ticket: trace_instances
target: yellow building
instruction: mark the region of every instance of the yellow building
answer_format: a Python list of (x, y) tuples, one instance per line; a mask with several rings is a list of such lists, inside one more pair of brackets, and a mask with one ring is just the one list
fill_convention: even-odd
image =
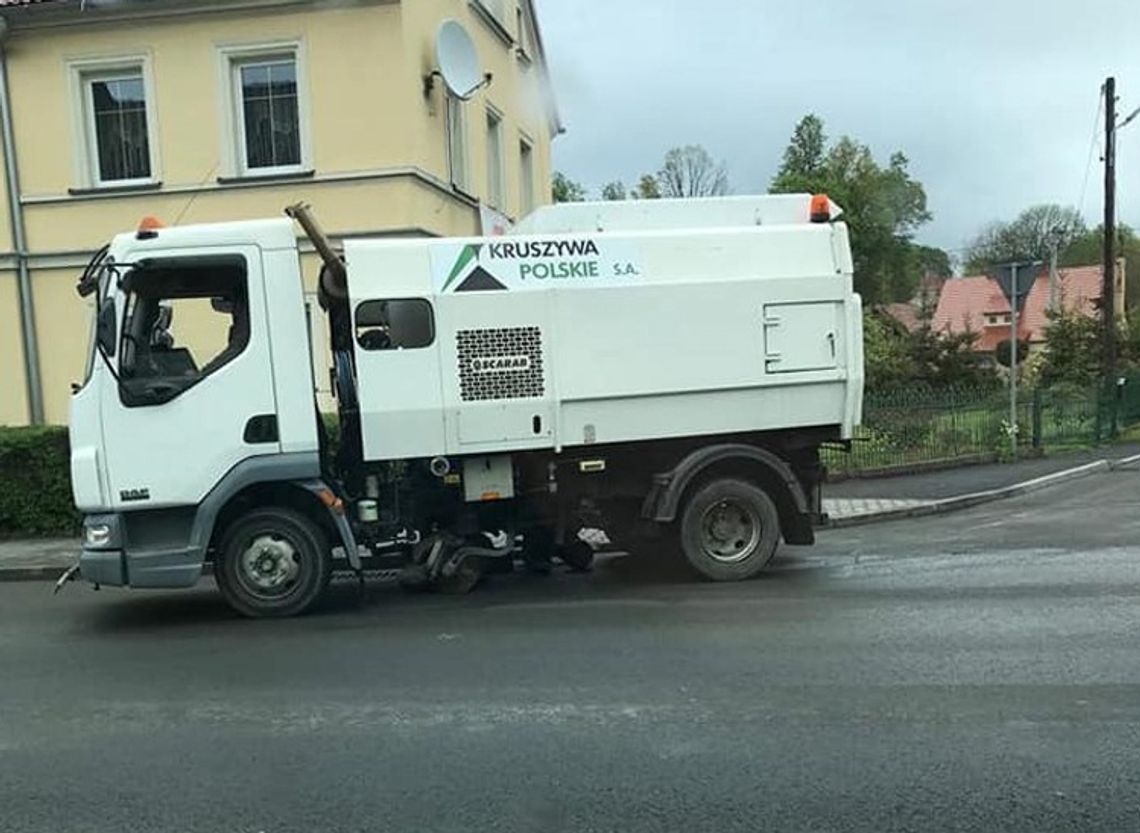
[[(333, 239), (362, 235), (463, 235), (480, 233), (487, 207), (513, 219), (550, 200), (550, 139), (560, 131), (532, 0), (100, 0), (0, 0), (0, 53), (11, 107), (0, 108), (14, 152), (3, 157), (9, 177), (8, 200), (0, 199), (0, 424), (65, 423), (70, 382), (82, 377), (91, 311), (73, 290), (79, 273), (93, 252), (116, 233), (134, 228), (145, 214), (178, 224), (279, 215), (289, 202), (308, 201)], [(436, 74), (435, 33), (442, 20), (457, 19), (469, 33), (490, 83), (464, 102), (452, 96)], [(306, 279), (315, 287), (316, 258), (306, 254)], [(328, 377), (318, 366), (318, 385)]]

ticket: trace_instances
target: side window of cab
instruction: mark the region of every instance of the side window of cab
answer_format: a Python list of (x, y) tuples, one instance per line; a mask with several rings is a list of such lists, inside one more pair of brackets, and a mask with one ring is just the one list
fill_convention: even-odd
[(144, 406), (165, 403), (238, 358), (250, 341), (250, 321), (248, 297), (248, 270), (245, 258), (239, 255), (213, 255), (176, 258), (158, 258), (141, 262), (123, 277), (123, 285), (126, 295), (119, 349), (120, 398), (128, 406)]

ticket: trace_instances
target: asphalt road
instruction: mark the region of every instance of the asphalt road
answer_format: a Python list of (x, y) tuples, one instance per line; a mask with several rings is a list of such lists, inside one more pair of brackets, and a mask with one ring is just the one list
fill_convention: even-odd
[(954, 516), (828, 532), (815, 550), (787, 550), (774, 571), (755, 582), (735, 585), (685, 584), (614, 559), (589, 576), (502, 577), (464, 599), (409, 595), (378, 586), (361, 608), (351, 587), (341, 587), (321, 614), (285, 622), (245, 622), (231, 616), (211, 588), (168, 594), (70, 588), (53, 599), (44, 584), (0, 584), (0, 831), (20, 831), (584, 830), (643, 831), (1136, 830), (1140, 825), (1140, 512), (1140, 471), (1123, 471)]

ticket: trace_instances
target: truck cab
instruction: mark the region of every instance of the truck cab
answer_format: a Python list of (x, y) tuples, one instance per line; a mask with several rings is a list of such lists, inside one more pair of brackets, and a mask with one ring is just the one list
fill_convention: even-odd
[(250, 483), (321, 477), (310, 351), (295, 235), (290, 220), (283, 219), (166, 229), (145, 224), (135, 233), (118, 235), (87, 270), (80, 288), (95, 299), (95, 324), (87, 375), (70, 400), (71, 473), (75, 503), (85, 516), (84, 577), (100, 584), (158, 587), (188, 586), (200, 576), (217, 508)]

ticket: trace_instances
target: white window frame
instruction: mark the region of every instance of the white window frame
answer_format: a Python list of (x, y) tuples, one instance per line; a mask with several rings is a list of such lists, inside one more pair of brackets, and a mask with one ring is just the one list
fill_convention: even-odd
[(445, 137), (449, 180), (453, 186), (467, 193), (469, 180), (469, 161), (466, 118), (464, 111), (464, 101), (447, 91), (445, 110)]
[(532, 64), (532, 39), (530, 35), (528, 24), (528, 13), (524, 10), (521, 2), (516, 5), (516, 57), (526, 65)]
[(510, 29), (513, 22), (510, 18), (510, 9), (513, 5), (513, 0), (469, 0), (469, 5), (491, 30), (508, 48), (513, 42)]
[[(487, 204), (500, 210), (505, 210), (504, 143), (504, 121), (502, 113), (492, 106), (488, 104), (486, 111), (487, 188)], [(497, 146), (493, 146), (492, 138), (493, 133), (497, 138)]]
[[(310, 102), (306, 54), (303, 41), (298, 39), (254, 44), (227, 45), (218, 47), (220, 99), (223, 111), (220, 121), (223, 130), (222, 143), (225, 168), (229, 176), (256, 178), (260, 177), (304, 173), (311, 171), (313, 166), (312, 160)], [(246, 154), (245, 125), (240, 73), (241, 67), (252, 64), (272, 62), (293, 59), (297, 86), (300, 157), (298, 164), (249, 168)]]
[[(538, 204), (535, 193), (535, 141), (520, 131), (518, 144), (519, 152), (519, 218), (524, 217), (535, 209)], [(524, 154), (523, 150), (525, 145), (529, 153)], [(525, 163), (529, 155), (529, 164)]]
[[(75, 181), (85, 188), (117, 188), (156, 184), (160, 181), (160, 165), (155, 90), (150, 54), (140, 54), (70, 60), (67, 64), (70, 80), (73, 115), (73, 165)], [(150, 176), (104, 181), (99, 174), (98, 143), (90, 86), (92, 82), (135, 75), (141, 76), (144, 89)]]

